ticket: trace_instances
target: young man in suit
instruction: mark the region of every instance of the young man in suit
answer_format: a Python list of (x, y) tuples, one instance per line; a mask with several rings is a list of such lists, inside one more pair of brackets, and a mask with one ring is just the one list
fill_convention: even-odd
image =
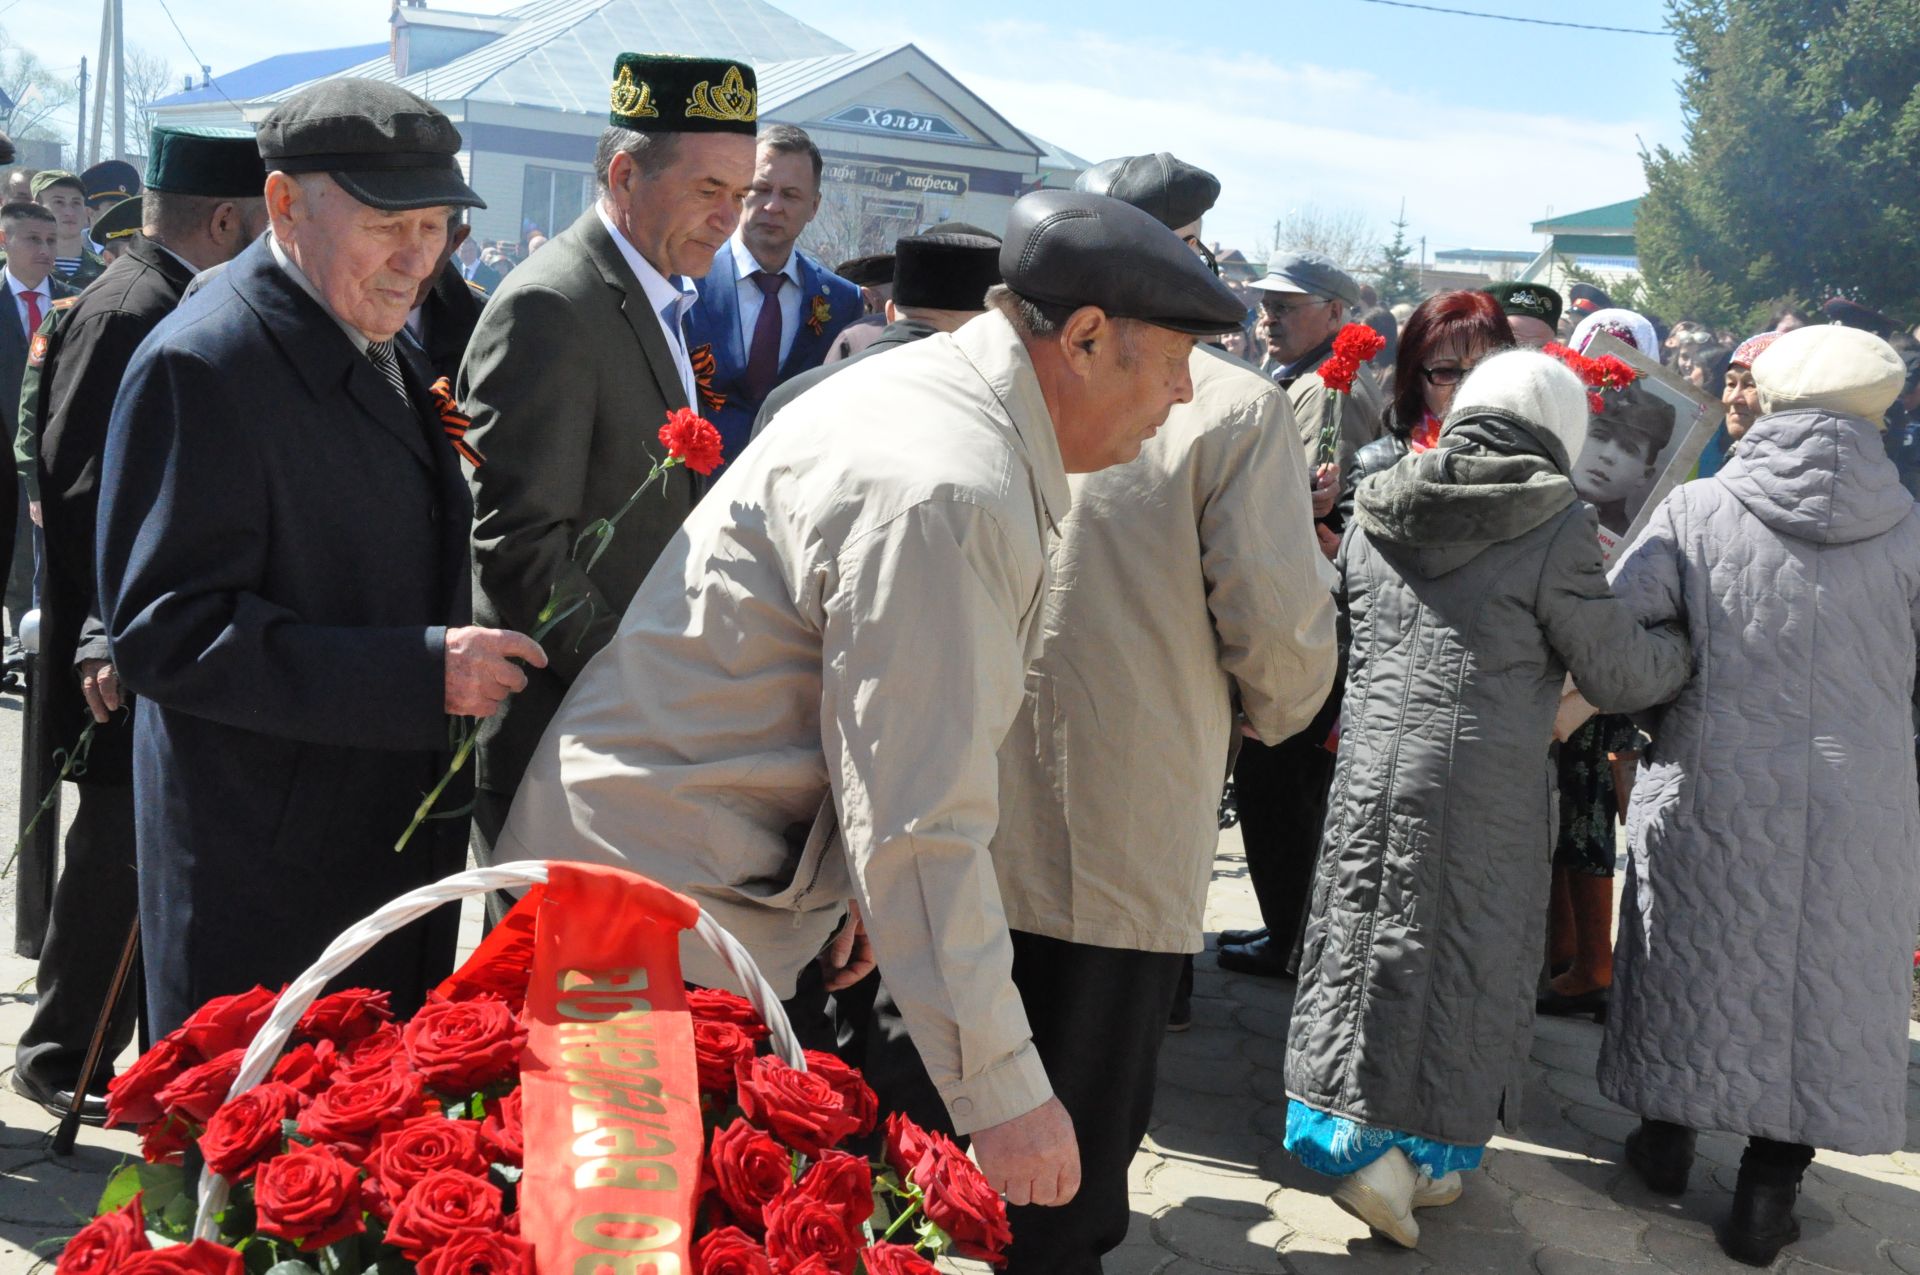
[[(0, 273), (5, 313), (0, 316), (0, 431), (0, 438), (13, 440), (18, 432), (21, 391), (31, 347), (45, 319), (61, 301), (76, 293), (54, 273), (60, 227), (55, 213), (38, 202), (15, 201), (0, 207), (0, 230), (6, 234), (8, 253)], [(9, 658), (20, 659), (17, 637), (21, 617), (31, 606), (33, 563), (29, 531), (20, 494), (19, 479), (0, 483), (0, 534), (5, 550), (0, 565), (6, 571), (5, 594), (7, 645)]]
[(722, 436), (729, 461), (748, 443), (756, 415), (774, 387), (821, 364), (838, 333), (864, 313), (860, 288), (836, 275), (795, 245), (820, 208), (823, 161), (818, 148), (802, 129), (782, 124), (768, 127), (759, 135), (752, 182), (736, 231), (715, 253), (690, 322), (693, 346), (709, 345), (715, 366), (714, 388), (726, 401), (710, 414)]

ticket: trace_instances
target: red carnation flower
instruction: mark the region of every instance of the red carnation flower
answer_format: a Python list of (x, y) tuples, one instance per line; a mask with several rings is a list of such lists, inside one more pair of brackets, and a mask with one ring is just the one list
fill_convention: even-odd
[(1587, 394), (1587, 401), (1591, 413), (1597, 416), (1605, 411), (1605, 400), (1599, 392), (1590, 390)]
[(437, 1114), (417, 1117), (381, 1134), (375, 1141), (365, 1163), (370, 1180), (367, 1201), (370, 1211), (383, 1218), (390, 1217), (395, 1207), (415, 1185), (431, 1173), (449, 1168), (484, 1178), (489, 1162), (483, 1147), (480, 1126), (470, 1121), (453, 1120)]
[(775, 1275), (770, 1257), (757, 1242), (737, 1227), (726, 1227), (711, 1232), (695, 1241), (692, 1251), (693, 1275)]
[(108, 1084), (108, 1127), (146, 1125), (161, 1118), (165, 1111), (157, 1099), (158, 1093), (199, 1060), (177, 1030), (163, 1038)]
[(245, 1049), (235, 1047), (209, 1061), (192, 1067), (178, 1075), (156, 1095), (156, 1102), (169, 1113), (203, 1126), (226, 1100), (240, 1069)]
[(842, 1098), (827, 1078), (816, 1073), (797, 1071), (776, 1056), (763, 1056), (741, 1063), (736, 1072), (739, 1105), (748, 1119), (808, 1156), (816, 1156), (849, 1135), (859, 1123), (858, 1117), (847, 1112)]
[(686, 991), (686, 1000), (691, 1017), (696, 1021), (717, 1021), (730, 1023), (739, 1027), (757, 1041), (768, 1036), (769, 1030), (751, 1004), (743, 997), (728, 991), (717, 989), (694, 988)]
[(913, 1248), (893, 1243), (876, 1243), (863, 1250), (860, 1256), (868, 1275), (937, 1275), (937, 1268)]
[(755, 1039), (739, 1026), (730, 1022), (697, 1018), (692, 1021), (693, 1036), (698, 1072), (698, 1084), (701, 1091), (727, 1094), (731, 1093), (738, 1064), (751, 1058), (755, 1051)]
[(519, 1167), (523, 1164), (522, 1090), (516, 1088), (500, 1099), (489, 1101), (486, 1115), (481, 1127), (481, 1135), (485, 1149), (494, 1162)]
[(407, 1056), (428, 1086), (441, 1093), (463, 1096), (513, 1078), (529, 1035), (504, 1000), (487, 997), (455, 1002), (432, 1002), (423, 1007), (402, 1030)]
[(1366, 364), (1385, 349), (1386, 341), (1382, 335), (1366, 324), (1351, 323), (1343, 326), (1334, 339), (1332, 351), (1336, 357), (1351, 359), (1357, 364)]
[(1348, 395), (1359, 370), (1359, 363), (1350, 357), (1334, 354), (1318, 366), (1316, 372), (1329, 391)]
[(140, 1194), (119, 1209), (96, 1218), (76, 1234), (66, 1245), (57, 1262), (55, 1275), (115, 1275), (134, 1254), (149, 1251), (151, 1246), (146, 1233)]
[(115, 1275), (244, 1275), (244, 1261), (238, 1252), (207, 1240), (195, 1240), (189, 1244), (137, 1252), (116, 1270)]
[(446, 1244), (421, 1258), (416, 1266), (420, 1275), (534, 1275), (531, 1246), (514, 1235), (470, 1231), (457, 1234)]
[(330, 1041), (339, 1046), (345, 1046), (366, 1037), (393, 1018), (390, 1007), (391, 993), (385, 990), (374, 991), (362, 988), (351, 988), (322, 997), (311, 1005), (296, 1026), (296, 1036), (312, 1039)]
[(874, 1183), (870, 1164), (864, 1157), (830, 1150), (808, 1168), (796, 1189), (834, 1208), (850, 1232), (858, 1235), (861, 1227), (874, 1213), (873, 1191)]
[(845, 1111), (857, 1121), (853, 1131), (856, 1136), (864, 1136), (872, 1131), (878, 1119), (878, 1098), (859, 1072), (835, 1055), (807, 1049), (804, 1054), (809, 1070), (825, 1078), (841, 1097)]
[(253, 1187), (259, 1233), (295, 1242), (302, 1251), (313, 1252), (364, 1230), (357, 1168), (328, 1146), (300, 1147), (269, 1160), (257, 1171)]
[(278, 999), (278, 994), (257, 986), (248, 992), (211, 999), (186, 1020), (179, 1030), (186, 1043), (203, 1059), (213, 1059), (234, 1049), (244, 1049), (252, 1040), (271, 1013)]
[(449, 1243), (456, 1234), (471, 1231), (492, 1231), (500, 1226), (504, 1217), (500, 1188), (477, 1176), (457, 1170), (438, 1170), (427, 1175), (413, 1186), (396, 1208), (385, 1241), (416, 1262), (430, 1252)]
[(791, 1156), (775, 1139), (741, 1119), (735, 1119), (728, 1127), (714, 1132), (707, 1159), (719, 1196), (736, 1219), (756, 1233), (765, 1230), (763, 1213), (765, 1206), (792, 1184)]
[(207, 1165), (219, 1174), (235, 1181), (249, 1181), (255, 1174), (259, 1162), (280, 1152), (284, 1141), (283, 1122), (298, 1111), (303, 1097), (289, 1085), (268, 1081), (226, 1102), (208, 1121), (199, 1145)]
[(853, 1275), (862, 1245), (857, 1233), (846, 1225), (838, 1208), (793, 1187), (771, 1202), (764, 1211), (767, 1233), (767, 1251), (780, 1271), (791, 1271), (808, 1258), (817, 1258), (836, 1275)]
[(710, 474), (723, 460), (722, 440), (716, 428), (688, 407), (669, 412), (667, 421), (659, 430), (659, 440), (667, 449), (670, 459), (681, 461), (690, 469), (703, 475)]
[(959, 1255), (999, 1264), (1005, 1260), (1004, 1249), (1012, 1238), (1003, 1197), (989, 1185), (982, 1171), (949, 1139), (939, 1134), (928, 1134), (928, 1147), (913, 1171), (913, 1180), (924, 1192), (922, 1207), (927, 1217), (950, 1236)]

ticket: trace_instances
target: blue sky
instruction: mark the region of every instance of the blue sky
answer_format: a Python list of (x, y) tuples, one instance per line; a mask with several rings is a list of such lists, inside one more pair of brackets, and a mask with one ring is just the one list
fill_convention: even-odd
[[(1207, 236), (1250, 250), (1289, 209), (1308, 205), (1360, 214), (1384, 232), (1403, 197), (1414, 237), (1425, 235), (1430, 247), (1532, 248), (1531, 221), (1641, 194), (1640, 144), (1678, 144), (1682, 136), (1670, 39), (1560, 29), (1414, 11), (1355, 0), (1283, 0), (1276, 4), (1186, 6), (1141, 0), (968, 0), (916, 5), (884, 0), (773, 0), (780, 7), (858, 49), (913, 40), (1018, 125), (1088, 158), (1165, 149), (1217, 172), (1225, 187)], [(282, 51), (383, 40), (389, 0), (168, 0), (187, 40), (218, 73)], [(98, 6), (90, 0), (0, 0), (0, 22), (10, 37), (64, 71), (95, 51)], [(1449, 6), (1612, 26), (1659, 28), (1664, 7), (1660, 0), (1615, 0), (1604, 7), (1545, 0), (1439, 0)], [(193, 64), (156, 0), (125, 0), (129, 42), (162, 53), (184, 71)], [(449, 0), (434, 6), (498, 12), (504, 0)]]

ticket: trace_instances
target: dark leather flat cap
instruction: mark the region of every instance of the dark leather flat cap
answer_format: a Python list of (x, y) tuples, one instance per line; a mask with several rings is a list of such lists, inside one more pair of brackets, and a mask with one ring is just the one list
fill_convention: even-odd
[(833, 273), (859, 286), (878, 286), (890, 283), (893, 277), (894, 258), (892, 253), (879, 253), (852, 258), (833, 266)]
[(461, 135), (448, 117), (421, 99), (395, 85), (362, 78), (342, 78), (324, 82), (280, 104), (258, 127), (258, 148), (267, 170), (291, 173), (326, 172), (360, 203), (389, 212), (444, 206), (486, 207), (484, 202), (463, 179), (456, 158), (462, 144)]
[(1164, 152), (1108, 159), (1083, 172), (1076, 181), (1074, 189), (1114, 197), (1144, 210), (1167, 226), (1176, 230), (1200, 220), (1216, 204), (1222, 187), (1214, 175)]
[(895, 245), (892, 298), (896, 306), (968, 312), (984, 310), (986, 291), (1002, 281), (999, 263), (1001, 240), (988, 234), (959, 232), (944, 226), (935, 231), (899, 239)]
[(1008, 288), (1030, 300), (1075, 308), (1095, 305), (1111, 317), (1137, 320), (1190, 335), (1216, 335), (1239, 329), (1247, 308), (1167, 225), (1137, 207), (1108, 196), (1074, 191), (1042, 190), (1020, 198), (1012, 207), (1000, 256), (1001, 273)]

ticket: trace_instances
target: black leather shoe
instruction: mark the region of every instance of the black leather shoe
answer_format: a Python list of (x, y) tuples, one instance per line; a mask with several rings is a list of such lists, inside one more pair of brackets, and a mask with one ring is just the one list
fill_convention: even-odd
[(1284, 979), (1292, 977), (1287, 968), (1287, 954), (1274, 946), (1270, 938), (1265, 936), (1243, 945), (1223, 945), (1216, 954), (1220, 968), (1233, 972), (1264, 977)]
[[(11, 1085), (15, 1092), (35, 1103), (56, 1117), (64, 1118), (72, 1104), (73, 1092), (71, 1088), (63, 1089), (44, 1085), (30, 1074), (16, 1067), (13, 1072)], [(105, 1096), (90, 1094), (82, 1101), (80, 1123), (95, 1126), (104, 1126), (107, 1116), (107, 1102)]]
[(1756, 1267), (1770, 1267), (1782, 1249), (1800, 1238), (1801, 1229), (1793, 1211), (1799, 1188), (1798, 1181), (1761, 1177), (1744, 1168), (1739, 1175), (1731, 1214), (1719, 1237), (1722, 1250), (1734, 1260)]
[(1697, 1136), (1695, 1131), (1663, 1121), (1645, 1121), (1625, 1139), (1626, 1162), (1653, 1193), (1665, 1196), (1679, 1196), (1685, 1193), (1693, 1161)]
[(1257, 928), (1243, 929), (1230, 929), (1221, 931), (1218, 936), (1217, 947), (1233, 946), (1243, 946), (1268, 937), (1268, 927), (1262, 926)]

